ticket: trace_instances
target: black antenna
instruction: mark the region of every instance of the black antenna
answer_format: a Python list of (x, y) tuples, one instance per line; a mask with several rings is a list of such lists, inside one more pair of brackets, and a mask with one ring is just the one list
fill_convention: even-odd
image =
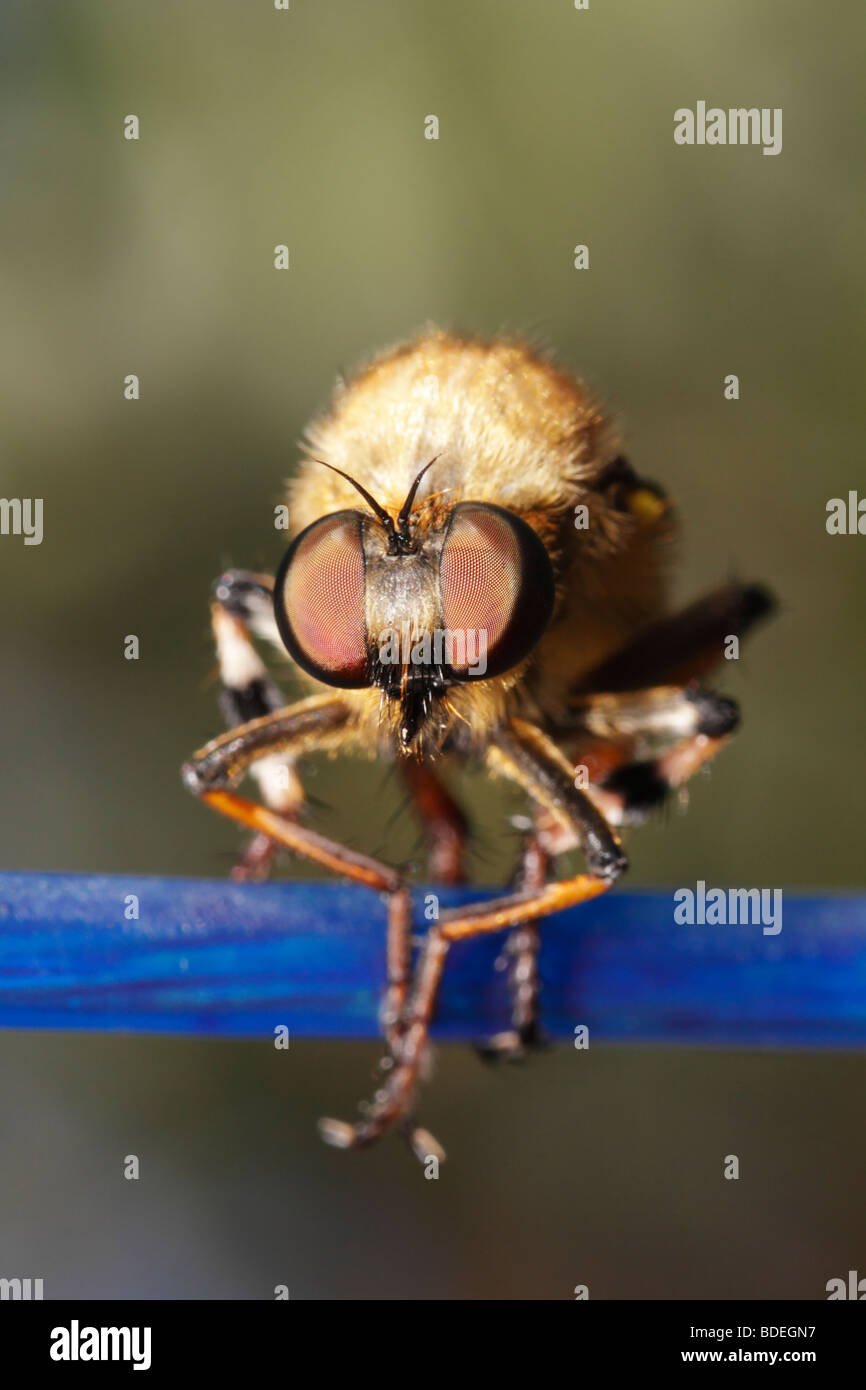
[(419, 484), (425, 473), (441, 455), (436, 455), (420, 470), (413, 483), (396, 519), (397, 535), (402, 542), (408, 543), (410, 539), (408, 524), (412, 507)]
[(368, 504), (385, 527), (388, 537), (388, 554), (393, 555), (410, 553), (412, 548), (408, 524), (412, 506), (420, 482), (426, 472), (441, 455), (437, 455), (420, 470), (414, 481), (395, 521), (389, 514), (360, 483), (342, 470), (320, 459), (313, 460), (341, 476), (355, 488)]
[(385, 527), (388, 534), (389, 544), (389, 553), (397, 553), (397, 534), (394, 521), (390, 515), (372, 496), (364, 487), (348, 474), (320, 459), (312, 460), (323, 465), (338, 474), (351, 483), (365, 500)]

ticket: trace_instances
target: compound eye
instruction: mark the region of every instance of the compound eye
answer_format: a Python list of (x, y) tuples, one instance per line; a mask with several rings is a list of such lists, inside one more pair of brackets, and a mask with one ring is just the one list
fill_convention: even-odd
[(280, 635), (291, 656), (305, 671), (326, 684), (350, 689), (369, 686), (365, 608), (365, 562), (362, 536), (363, 518), (359, 512), (345, 511), (321, 519), (304, 530), (291, 545), (276, 576), (274, 594), (275, 616)]
[[(551, 563), (542, 542), (532, 528), (516, 515), (493, 504), (466, 502), (454, 508), (440, 557), (440, 589), (445, 626), (450, 638), (453, 674), (460, 679), (491, 677), (504, 673), (524, 659), (543, 634), (553, 610), (555, 586)], [(464, 648), (469, 655), (464, 662), (459, 657)], [(471, 659), (479, 651), (486, 660)]]

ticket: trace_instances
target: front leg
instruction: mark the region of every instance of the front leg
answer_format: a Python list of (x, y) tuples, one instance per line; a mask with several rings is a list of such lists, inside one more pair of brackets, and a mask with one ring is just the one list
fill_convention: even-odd
[[(517, 782), (549, 813), (570, 827), (571, 835), (581, 843), (590, 872), (490, 901), (444, 912), (426, 936), (402, 1019), (403, 1039), (394, 1066), (358, 1124), (327, 1119), (320, 1126), (323, 1138), (334, 1146), (345, 1148), (366, 1147), (395, 1125), (405, 1124), (412, 1111), (438, 990), (451, 942), (534, 923), (543, 917), (599, 895), (611, 886), (628, 865), (617, 836), (590, 800), (573, 785), (571, 766), (540, 730), (524, 721), (514, 721), (495, 736), (486, 756), (490, 769)], [(423, 1161), (431, 1151), (442, 1159), (443, 1151), (424, 1148), (429, 1138), (424, 1130), (412, 1129), (410, 1137), (414, 1152)]]
[(409, 986), (411, 962), (411, 898), (399, 871), (323, 836), (277, 810), (237, 795), (231, 788), (245, 773), (270, 760), (294, 762), (306, 754), (338, 746), (351, 732), (351, 711), (341, 699), (331, 696), (316, 696), (252, 720), (212, 740), (192, 756), (181, 771), (186, 788), (216, 810), (251, 830), (256, 838), (294, 851), (342, 876), (384, 894), (387, 902), (387, 988), (382, 1010), (382, 1024), (390, 1054), (383, 1067), (388, 1069), (401, 1045), (403, 1029), (402, 1017)]
[[(540, 927), (537, 922), (524, 922), (510, 932), (504, 945), (501, 960), (508, 970), (508, 980), (512, 1001), (512, 1028), (496, 1034), (479, 1047), (479, 1055), (487, 1062), (523, 1061), (529, 1052), (545, 1045), (539, 1018), (540, 981), (538, 959), (541, 941)], [(537, 835), (530, 833), (525, 840), (513, 885), (514, 891), (520, 893), (538, 890), (545, 884), (550, 860)]]

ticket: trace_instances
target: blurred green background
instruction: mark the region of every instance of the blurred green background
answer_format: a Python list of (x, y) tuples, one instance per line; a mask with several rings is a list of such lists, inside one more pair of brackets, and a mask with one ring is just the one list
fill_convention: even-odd
[[(787, 0), (601, 4), (577, 13), (569, 0), (296, 0), (281, 14), (266, 0), (69, 0), (64, 5), (7, 0), (0, 14), (2, 495), (44, 497), (44, 544), (1, 537), (3, 790), (0, 865), (7, 868), (222, 876), (230, 868), (238, 836), (182, 793), (178, 765), (219, 727), (207, 625), (209, 582), (226, 565), (272, 569), (282, 549), (271, 520), (306, 420), (326, 403), (336, 373), (430, 321), (483, 332), (528, 331), (581, 371), (621, 422), (632, 460), (677, 498), (685, 525), (676, 595), (684, 601), (732, 575), (770, 583), (783, 611), (723, 676), (745, 708), (742, 733), (680, 815), (661, 818), (632, 839), (630, 885), (708, 882), (795, 888), (862, 886), (863, 539), (825, 534), (825, 502), (865, 483), (862, 461), (864, 342), (863, 11)], [(4, 1033), (0, 1039), (1, 1275), (44, 1277), (46, 1296), (267, 1297), (283, 1282), (295, 1298), (568, 1297), (579, 1282), (595, 1297), (823, 1297), (826, 1281), (866, 1262), (864, 1060), (856, 1055), (562, 1048), (525, 1068), (492, 1073), (464, 1049), (443, 1048), (422, 1116), (450, 1151), (440, 1182), (428, 1182), (396, 1141), (355, 1159), (318, 1145), (316, 1115), (351, 1115), (378, 1052), (369, 1046), (221, 1042)], [(387, 768), (311, 763), (306, 780), (329, 830), (395, 860), (419, 849)], [(697, 103), (784, 108), (784, 151), (674, 146), (673, 110)], [(514, 803), (471, 780), (464, 792), (478, 831), (475, 876), (494, 882), (507, 874)], [(124, 1154), (141, 1156), (141, 1182), (122, 1180)], [(741, 1181), (722, 1181), (724, 1154), (740, 1155)], [(273, 246), (290, 246), (291, 271), (273, 270)], [(574, 244), (590, 245), (590, 270), (573, 270)], [(140, 635), (141, 660), (123, 660), (125, 634)], [(140, 375), (141, 400), (123, 400), (126, 374)], [(739, 374), (741, 400), (723, 399), (725, 374)], [(128, 113), (142, 122), (138, 143), (121, 138)], [(438, 142), (423, 138), (428, 113), (441, 122)]]

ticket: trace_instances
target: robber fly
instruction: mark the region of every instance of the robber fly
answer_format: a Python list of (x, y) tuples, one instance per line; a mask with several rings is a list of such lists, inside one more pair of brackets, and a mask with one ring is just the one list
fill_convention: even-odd
[[(666, 605), (667, 558), (677, 528), (672, 507), (660, 486), (639, 477), (619, 451), (611, 424), (581, 382), (520, 340), (476, 340), (433, 330), (379, 357), (336, 391), (331, 409), (311, 426), (289, 501), (293, 537), (274, 579), (232, 569), (217, 580), (211, 610), (228, 732), (202, 747), (183, 768), (191, 792), (253, 832), (235, 876), (264, 877), (277, 846), (286, 848), (387, 896), (387, 980), (381, 1017), (386, 1046), (380, 1087), (356, 1124), (324, 1119), (321, 1134), (336, 1147), (365, 1147), (391, 1128), (401, 1129), (420, 1158), (442, 1150), (414, 1121), (416, 1095), (439, 985), (452, 941), (505, 930), (513, 994), (513, 1025), (489, 1044), (490, 1056), (519, 1057), (539, 1042), (537, 956), (540, 918), (607, 891), (627, 867), (619, 831), (641, 821), (719, 752), (739, 722), (736, 705), (697, 681), (723, 657), (725, 638), (743, 634), (772, 609), (763, 587), (730, 583), (673, 615)], [(395, 762), (427, 832), (433, 873), (440, 882), (461, 882), (467, 823), (439, 776), (440, 768), (471, 762), (521, 787), (533, 809), (510, 892), (492, 901), (441, 912), (413, 959), (411, 898), (402, 871), (334, 842), (306, 824), (298, 761), (322, 749)], [(272, 639), (290, 656), (309, 696), (286, 706), (250, 638)], [(577, 847), (585, 871), (552, 880), (551, 861)], [(261, 800), (246, 799), (233, 788), (247, 772), (257, 784)]]

